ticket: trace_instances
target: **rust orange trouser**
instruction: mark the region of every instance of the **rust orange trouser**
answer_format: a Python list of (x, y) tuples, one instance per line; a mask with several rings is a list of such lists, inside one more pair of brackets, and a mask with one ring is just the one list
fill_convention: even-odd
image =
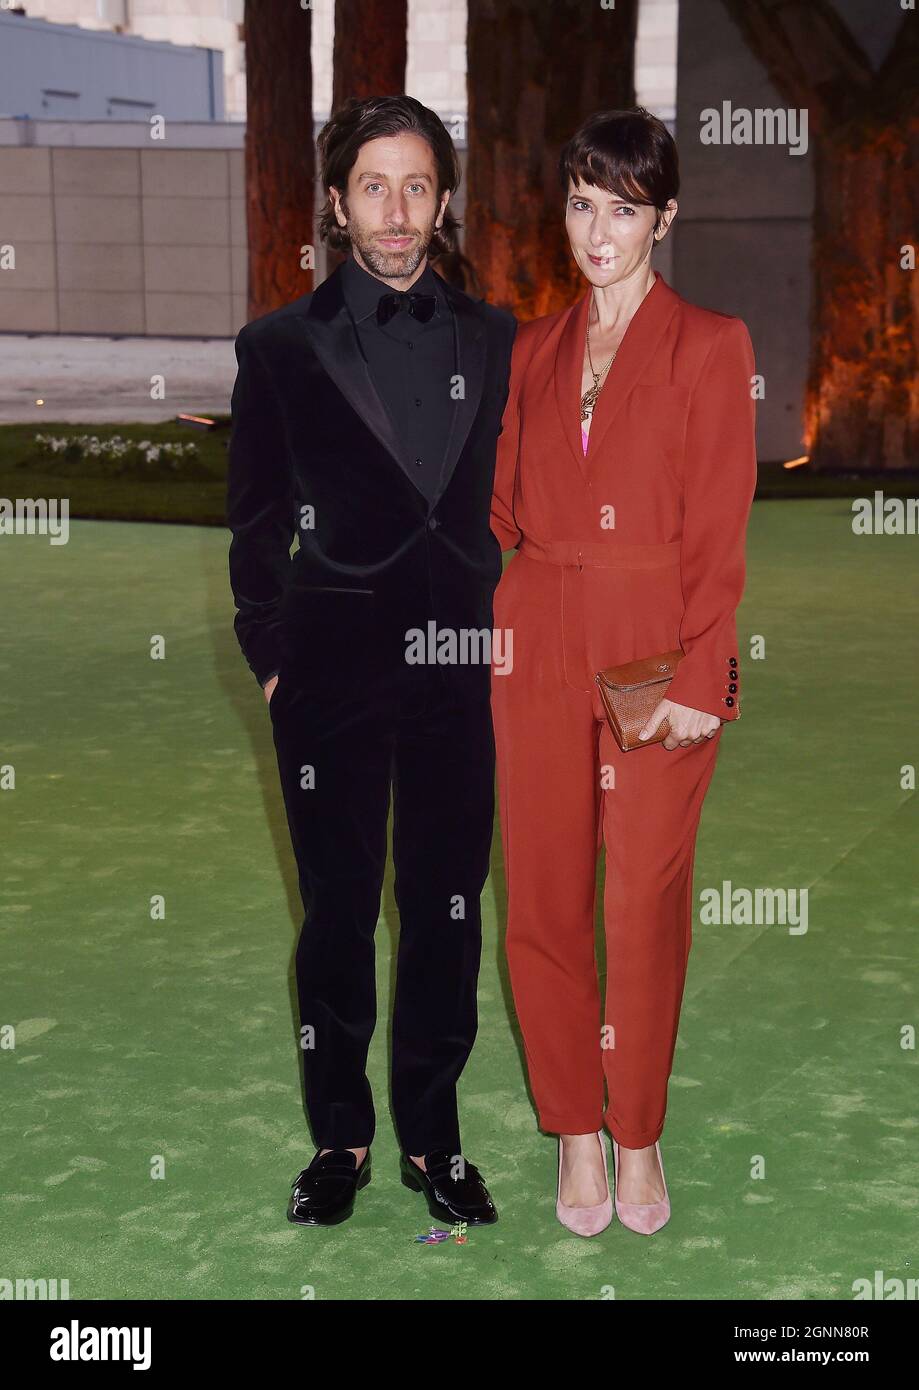
[[(611, 578), (589, 564), (554, 563), (524, 543), (502, 579), (495, 602), (495, 625), (513, 631), (513, 662), (510, 674), (492, 676), (500, 812), (508, 895), (506, 945), (513, 995), (524, 1042), (530, 1083), (541, 1129), (555, 1133), (589, 1133), (605, 1124), (620, 1144), (633, 1149), (651, 1145), (662, 1131), (691, 937), (693, 857), (702, 803), (714, 770), (721, 734), (696, 746), (668, 751), (659, 744), (622, 754), (608, 729), (593, 676), (597, 669), (621, 659), (621, 646), (599, 628), (630, 622), (627, 610), (611, 614), (606, 603), (623, 589), (602, 589)], [(606, 851), (604, 913), (607, 971), (602, 1009), (595, 953), (596, 856), (602, 843)], [(648, 655), (665, 644), (642, 651), (640, 633), (629, 638), (635, 655)]]

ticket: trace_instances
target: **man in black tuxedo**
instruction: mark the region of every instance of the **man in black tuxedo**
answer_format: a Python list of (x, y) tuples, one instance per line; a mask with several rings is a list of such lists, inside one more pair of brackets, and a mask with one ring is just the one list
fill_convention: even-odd
[(316, 291), (246, 325), (238, 335), (229, 468), (230, 577), (237, 610), (235, 629), (250, 668), (266, 692), (305, 914), (296, 961), (306, 1102), (318, 1152), (295, 1181), (288, 1214), (301, 1224), (333, 1224), (350, 1216), (356, 1190), (368, 1181), (375, 1118), (365, 1062), (376, 1016), (374, 939), (384, 874), (390, 786), (393, 792), (395, 885), (400, 921), (393, 1027), (392, 1107), (401, 1146), (402, 1181), (425, 1195), (434, 1216), (479, 1224), (498, 1218), (483, 1179), (462, 1153), (455, 1088), (477, 1033), (476, 989), (481, 943), (480, 896), (488, 870), (493, 818), (494, 755), (488, 662), (453, 664), (407, 659), (410, 633), (489, 631), (502, 556), (489, 524), (496, 445), (507, 395), (515, 318), (450, 286), (428, 265), (428, 253), (454, 252), (456, 223), (447, 207), (460, 175), (452, 140), (437, 115), (409, 97), (351, 100), (324, 128), (318, 145), (328, 200), (320, 223), (324, 241), (351, 254)]

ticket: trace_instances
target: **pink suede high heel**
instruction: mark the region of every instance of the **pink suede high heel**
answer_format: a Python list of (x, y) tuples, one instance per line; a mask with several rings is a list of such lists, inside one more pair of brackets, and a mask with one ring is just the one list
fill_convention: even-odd
[(601, 1148), (607, 1191), (606, 1199), (599, 1204), (588, 1206), (569, 1206), (561, 1201), (560, 1194), (562, 1167), (562, 1141), (559, 1135), (559, 1170), (556, 1211), (557, 1217), (561, 1224), (576, 1234), (587, 1237), (599, 1234), (611, 1223), (613, 1211), (608, 1178), (607, 1158), (602, 1131), (598, 1131), (597, 1135)]
[[(615, 1205), (616, 1213), (623, 1225), (640, 1234), (652, 1235), (669, 1221), (671, 1214), (670, 1200), (663, 1168), (659, 1140), (655, 1145), (665, 1196), (661, 1201), (648, 1204), (640, 1204), (621, 1202), (615, 1194)], [(615, 1166), (614, 1179), (614, 1195), (618, 1188), (619, 1148), (617, 1141), (613, 1137), (613, 1145)]]

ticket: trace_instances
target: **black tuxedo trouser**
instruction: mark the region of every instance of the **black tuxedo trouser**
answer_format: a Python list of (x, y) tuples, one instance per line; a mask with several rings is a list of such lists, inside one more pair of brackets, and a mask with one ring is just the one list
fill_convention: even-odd
[(494, 808), (494, 744), (487, 684), (461, 686), (440, 666), (405, 667), (391, 682), (374, 678), (372, 662), (366, 680), (336, 687), (334, 678), (282, 674), (269, 705), (283, 793), (305, 913), (296, 959), (306, 1106), (318, 1147), (357, 1147), (371, 1144), (376, 1120), (365, 1064), (376, 1019), (375, 935), (385, 868), (390, 787), (393, 795), (393, 854), (400, 925), (392, 1035), (392, 1111), (402, 1149), (417, 1156), (438, 1148), (461, 1152), (455, 1086), (473, 1046), (477, 1025), (476, 989), (481, 949), (480, 897), (489, 868)]

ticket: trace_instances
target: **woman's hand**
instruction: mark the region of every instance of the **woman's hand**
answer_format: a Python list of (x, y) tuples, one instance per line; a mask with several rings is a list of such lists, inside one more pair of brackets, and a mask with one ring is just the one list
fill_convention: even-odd
[(639, 734), (639, 739), (647, 739), (656, 731), (664, 718), (669, 721), (670, 729), (662, 744), (664, 748), (671, 751), (679, 746), (686, 747), (711, 739), (719, 729), (723, 721), (718, 717), (663, 698)]

